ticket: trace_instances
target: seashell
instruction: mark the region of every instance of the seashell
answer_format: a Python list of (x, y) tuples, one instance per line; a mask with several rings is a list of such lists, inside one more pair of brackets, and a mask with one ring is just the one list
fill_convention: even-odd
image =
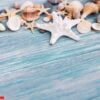
[(100, 10), (100, 0), (93, 0), (98, 6), (99, 8), (99, 12)]
[(72, 18), (78, 19), (79, 17), (80, 19), (81, 12), (83, 9), (83, 4), (79, 1), (76, 0), (69, 3), (71, 4), (67, 5), (66, 5), (65, 9), (69, 12), (69, 16)]
[(39, 17), (40, 10), (37, 10), (30, 6), (29, 6), (25, 8), (22, 13), (22, 18), (27, 21), (32, 21), (38, 19)]
[(97, 6), (98, 5), (92, 2), (87, 2), (89, 3), (85, 4), (83, 11), (83, 13), (81, 17), (83, 19), (87, 17), (89, 15), (93, 13), (97, 13), (99, 11), (99, 7)]
[(17, 2), (15, 2), (13, 6), (15, 9), (20, 9), (20, 4)]
[(93, 29), (97, 31), (100, 31), (100, 23), (93, 23), (92, 26)]
[(50, 2), (52, 4), (58, 4), (62, 1), (64, 0), (48, 0), (48, 2)]
[(0, 24), (0, 31), (2, 32), (6, 30), (5, 26), (1, 23)]
[(77, 26), (77, 30), (81, 33), (87, 33), (91, 31), (91, 23), (90, 22), (86, 20), (82, 20)]
[(27, 7), (30, 7), (28, 6), (33, 7), (33, 3), (30, 1), (26, 1), (21, 5), (20, 9), (23, 10)]
[(14, 17), (10, 17), (7, 23), (7, 27), (12, 31), (16, 31), (20, 29), (21, 25), (21, 18), (18, 16), (12, 16)]

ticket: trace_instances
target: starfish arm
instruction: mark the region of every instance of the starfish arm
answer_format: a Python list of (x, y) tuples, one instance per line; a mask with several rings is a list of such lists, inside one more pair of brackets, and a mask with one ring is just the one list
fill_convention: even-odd
[(53, 45), (54, 45), (61, 36), (62, 35), (55, 34), (55, 32), (53, 32), (51, 33), (51, 37), (50, 44)]
[(78, 24), (79, 22), (80, 24), (81, 19), (77, 19), (73, 20), (69, 23), (72, 23), (72, 26), (74, 26)]
[(73, 32), (71, 31), (68, 33), (64, 35), (66, 36), (73, 39), (74, 40), (79, 41), (80, 39), (80, 37)]
[(36, 28), (37, 27), (44, 30), (51, 31), (51, 29), (50, 24), (36, 24)]

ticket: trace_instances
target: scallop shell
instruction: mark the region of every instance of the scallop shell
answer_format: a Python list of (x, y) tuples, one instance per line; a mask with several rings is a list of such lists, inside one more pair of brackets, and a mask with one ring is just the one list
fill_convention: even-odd
[(20, 29), (21, 25), (21, 18), (18, 16), (12, 16), (14, 17), (10, 17), (7, 23), (7, 27), (12, 31), (18, 31)]
[(93, 23), (92, 26), (93, 29), (97, 31), (100, 31), (100, 23)]
[(77, 26), (77, 30), (81, 33), (87, 33), (91, 31), (91, 23), (90, 22), (86, 20), (82, 20)]
[(20, 9), (23, 10), (27, 7), (29, 6), (32, 7), (33, 5), (34, 4), (30, 1), (26, 1), (21, 5)]
[(89, 3), (86, 3), (84, 7), (82, 16), (80, 17), (83, 19), (87, 17), (89, 15), (93, 13), (97, 13), (99, 10), (99, 9), (98, 5), (92, 2), (87, 2)]
[(2, 32), (6, 30), (5, 26), (1, 23), (0, 24), (0, 31)]

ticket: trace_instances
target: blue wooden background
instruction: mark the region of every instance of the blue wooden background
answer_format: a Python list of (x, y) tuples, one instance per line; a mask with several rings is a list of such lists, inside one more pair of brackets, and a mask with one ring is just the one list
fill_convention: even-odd
[[(81, 34), (77, 32), (75, 28), (73, 30), (81, 37), (81, 41), (80, 42), (76, 42), (68, 38), (61, 38), (55, 45), (51, 46), (49, 45), (50, 35), (47, 33), (42, 34), (35, 30), (34, 34), (31, 34), (31, 32), (22, 28), (20, 31), (16, 32), (12, 32), (8, 30), (5, 32), (0, 32), (0, 95), (1, 95), (5, 96), (5, 100), (100, 100), (100, 32), (97, 32), (99, 33), (93, 31), (87, 34)], [(15, 1), (23, 2), (26, 0), (0, 0), (0, 9), (1, 9), (10, 5)], [(93, 15), (88, 18), (91, 22), (94, 22), (96, 18), (97, 17)], [(43, 0), (39, 0), (40, 3), (44, 1)], [(32, 0), (37, 2), (38, 2), (37, 0)], [(87, 0), (83, 0), (84, 3)]]

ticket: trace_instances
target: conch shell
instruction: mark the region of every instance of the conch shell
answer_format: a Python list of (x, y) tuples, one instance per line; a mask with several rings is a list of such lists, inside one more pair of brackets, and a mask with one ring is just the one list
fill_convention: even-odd
[(67, 10), (69, 14), (68, 13), (69, 18), (73, 18), (77, 19), (80, 18), (81, 12), (83, 9), (83, 5), (80, 1), (76, 0), (69, 3), (71, 4), (67, 5), (66, 4), (65, 10)]
[(83, 13), (81, 17), (83, 19), (87, 17), (89, 15), (93, 13), (95, 13), (99, 12), (99, 8), (98, 5), (92, 2), (87, 2), (89, 3), (85, 4), (83, 11)]

